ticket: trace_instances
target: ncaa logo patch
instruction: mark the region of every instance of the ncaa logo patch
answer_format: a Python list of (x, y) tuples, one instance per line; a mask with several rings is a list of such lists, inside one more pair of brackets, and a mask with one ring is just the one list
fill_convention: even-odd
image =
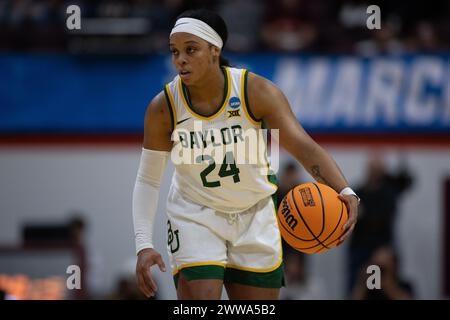
[(229, 99), (229, 105), (232, 109), (236, 109), (240, 107), (241, 103), (240, 99), (237, 97), (233, 97)]

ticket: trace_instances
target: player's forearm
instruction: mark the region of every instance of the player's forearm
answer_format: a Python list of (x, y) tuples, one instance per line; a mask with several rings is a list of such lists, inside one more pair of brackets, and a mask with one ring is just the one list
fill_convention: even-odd
[(137, 178), (133, 192), (132, 210), (133, 218), (133, 222), (135, 237), (136, 252), (137, 254), (142, 250), (148, 248), (153, 248), (153, 229), (157, 206), (157, 202), (159, 195), (159, 188), (144, 182)]
[(153, 248), (153, 228), (157, 207), (160, 184), (169, 156), (169, 152), (144, 149), (143, 148), (135, 185), (133, 192), (132, 207), (133, 222), (135, 235), (136, 249), (137, 254), (143, 249), (148, 248)]
[(316, 181), (325, 184), (329, 186), (339, 193), (343, 189), (348, 186), (348, 182), (346, 180), (340, 169), (332, 157), (321, 146), (316, 143), (311, 143), (308, 147), (302, 150), (298, 160), (301, 162), (304, 167)]

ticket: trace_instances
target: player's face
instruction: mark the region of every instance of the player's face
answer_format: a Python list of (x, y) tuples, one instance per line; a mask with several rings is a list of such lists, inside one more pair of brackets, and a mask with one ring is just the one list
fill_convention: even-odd
[(204, 40), (194, 35), (187, 33), (175, 33), (170, 38), (170, 48), (172, 55), (172, 61), (179, 75), (184, 83), (188, 85), (196, 83), (207, 75), (217, 62), (221, 51), (216, 47), (211, 45)]

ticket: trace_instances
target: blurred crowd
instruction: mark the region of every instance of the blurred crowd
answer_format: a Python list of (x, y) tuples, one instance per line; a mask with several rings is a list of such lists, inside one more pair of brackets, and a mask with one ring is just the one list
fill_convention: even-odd
[[(203, 8), (215, 10), (225, 19), (229, 29), (229, 38), (225, 49), (232, 52), (267, 51), (285, 52), (350, 53), (365, 55), (385, 53), (394, 54), (413, 52), (433, 52), (449, 50), (450, 26), (450, 2), (445, 0), (422, 1), (314, 0), (217, 0), (213, 1), (199, 0), (102, 0), (95, 1), (79, 0), (1, 0), (0, 5), (0, 51), (65, 51), (92, 52), (99, 51), (146, 53), (167, 52), (167, 36), (178, 14), (188, 9)], [(80, 6), (82, 19), (81, 32), (68, 32), (66, 27), (67, 7), (74, 4)], [(381, 30), (370, 30), (365, 26), (369, 15), (366, 11), (368, 6), (374, 4), (381, 8)]]

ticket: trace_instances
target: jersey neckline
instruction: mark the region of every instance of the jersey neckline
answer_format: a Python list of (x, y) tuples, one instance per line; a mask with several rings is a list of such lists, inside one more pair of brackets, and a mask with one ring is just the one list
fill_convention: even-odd
[(225, 107), (229, 97), (231, 91), (230, 78), (229, 71), (227, 67), (221, 65), (221, 69), (224, 76), (225, 83), (224, 87), (223, 100), (219, 106), (212, 114), (208, 115), (203, 114), (195, 110), (195, 108), (192, 104), (189, 98), (188, 93), (188, 89), (182, 81), (180, 77), (179, 83), (181, 94), (182, 99), (188, 111), (195, 116), (205, 120), (210, 120), (214, 118), (222, 112)]

